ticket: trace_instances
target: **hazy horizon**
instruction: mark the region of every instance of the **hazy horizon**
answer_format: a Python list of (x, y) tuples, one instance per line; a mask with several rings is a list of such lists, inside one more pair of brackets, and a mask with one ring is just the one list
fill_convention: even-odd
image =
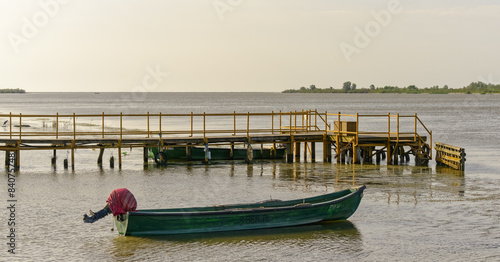
[(176, 1), (163, 0), (131, 1), (30, 0), (20, 1), (0, 0), (0, 36), (0, 88), (20, 88), (30, 92), (274, 92), (314, 85), (319, 88), (340, 88), (345, 81), (356, 83), (358, 88), (389, 85), (402, 87), (413, 85), (422, 88), (438, 85), (460, 88), (473, 82), (500, 83), (499, 53), (500, 37), (496, 32), (500, 19), (500, 3), (492, 0), (469, 1), (459, 0), (432, 1), (390, 0), (385, 1), (365, 0), (355, 2), (316, 0), (206, 0)]

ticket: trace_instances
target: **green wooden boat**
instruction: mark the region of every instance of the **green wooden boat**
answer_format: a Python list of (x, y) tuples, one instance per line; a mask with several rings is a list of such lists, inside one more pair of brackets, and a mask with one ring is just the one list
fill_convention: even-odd
[(115, 216), (115, 224), (120, 235), (133, 236), (163, 235), (245, 230), (293, 226), (308, 224), (324, 221), (344, 220), (350, 217), (356, 210), (362, 198), (365, 186), (361, 186), (332, 193), (308, 198), (286, 201), (274, 200), (248, 204), (240, 204), (206, 207), (140, 210), (124, 214), (123, 221), (118, 221)]
[[(189, 160), (186, 147), (169, 147), (162, 150), (163, 155), (160, 159), (175, 160), (186, 160), (201, 161), (205, 160), (206, 152), (204, 147), (191, 147), (191, 155)], [(234, 148), (232, 158), (231, 155), (231, 149), (228, 147), (209, 147), (210, 156), (210, 160), (245, 160), (248, 156), (248, 148)], [(252, 149), (252, 159), (283, 159), (286, 153), (286, 148), (282, 147), (275, 148), (256, 148)], [(150, 147), (150, 157), (154, 159), (158, 163), (160, 158), (158, 148), (159, 147)]]

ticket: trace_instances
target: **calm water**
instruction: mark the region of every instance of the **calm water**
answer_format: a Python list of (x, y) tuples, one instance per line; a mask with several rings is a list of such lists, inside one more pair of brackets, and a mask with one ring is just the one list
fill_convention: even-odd
[[(467, 148), (466, 173), (436, 167), (433, 160), (427, 167), (375, 165), (342, 165), (323, 163), (302, 163), (286, 164), (281, 161), (255, 161), (251, 166), (241, 162), (220, 162), (215, 165), (173, 164), (163, 168), (151, 167), (144, 169), (141, 162), (141, 149), (128, 150), (122, 169), (98, 168), (95, 164), (98, 152), (90, 150), (76, 150), (76, 171), (62, 169), (62, 162), (68, 152), (59, 151), (57, 170), (50, 166), (51, 151), (27, 152), (22, 154), (21, 170), (16, 177), (16, 255), (7, 254), (8, 246), (3, 244), (2, 261), (144, 261), (337, 261), (343, 259), (357, 259), (364, 261), (499, 261), (500, 257), (500, 146), (500, 95), (357, 95), (250, 93), (169, 93), (142, 95), (100, 93), (35, 93), (22, 95), (4, 94), (0, 95), (0, 113), (47, 114), (64, 113), (170, 113), (271, 112), (309, 109), (332, 112), (372, 114), (418, 114), (427, 127), (433, 131), (434, 140)], [(127, 187), (135, 194), (140, 208), (181, 207), (260, 201), (266, 199), (291, 199), (322, 194), (362, 184), (368, 185), (364, 198), (357, 212), (346, 222), (268, 230), (189, 236), (139, 238), (117, 236), (110, 216), (93, 224), (82, 224), (81, 217), (86, 212), (101, 208), (110, 192), (115, 188)], [(7, 236), (8, 211), (4, 208), (0, 215), (3, 236)], [(2, 170), (3, 200), (7, 206), (7, 172)], [(31, 123), (34, 129), (41, 124), (41, 120)], [(105, 159), (114, 153), (108, 150)]]

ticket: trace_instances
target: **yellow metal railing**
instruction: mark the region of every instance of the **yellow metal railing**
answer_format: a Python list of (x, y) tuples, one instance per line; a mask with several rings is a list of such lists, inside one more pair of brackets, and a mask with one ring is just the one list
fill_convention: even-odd
[[(260, 113), (238, 113), (234, 111), (230, 113), (210, 113), (168, 114), (162, 113), (152, 114), (148, 112), (144, 114), (74, 114), (37, 115), (21, 114), (0, 114), (0, 118), (9, 120), (0, 131), (0, 139), (18, 140), (32, 138), (78, 139), (87, 137), (98, 138), (129, 138), (140, 137), (153, 138), (159, 136), (171, 136), (206, 137), (212, 135), (226, 135), (230, 136), (243, 135), (248, 137), (255, 134), (292, 134), (314, 132), (323, 132), (327, 135), (344, 136), (354, 136), (354, 143), (358, 144), (359, 135), (370, 136), (386, 136), (389, 141), (399, 143), (403, 135), (407, 140), (410, 135), (415, 143), (426, 143), (419, 132), (423, 128), (424, 135), (430, 138), (428, 145), (432, 146), (432, 132), (423, 123), (417, 115), (393, 115), (389, 114), (383, 115), (343, 114), (339, 113), (335, 114), (326, 112), (320, 113), (316, 110), (303, 110), (299, 111)], [(367, 119), (376, 119), (378, 124), (383, 123), (379, 118), (387, 122), (387, 128), (381, 128), (370, 131), (360, 131), (360, 125)], [(411, 125), (411, 132), (400, 132), (400, 119), (414, 118)], [(350, 122), (350, 128), (344, 130), (340, 125), (345, 122)], [(396, 122), (395, 129), (392, 123)], [(405, 128), (410, 128), (408, 123)], [(332, 131), (332, 123), (335, 128)]]
[(23, 114), (0, 114), (0, 119), (9, 119), (8, 124), (5, 124), (0, 132), (0, 139), (9, 139), (18, 140), (32, 138), (76, 139), (86, 137), (103, 138), (152, 137), (159, 135), (166, 136), (200, 136), (204, 138), (211, 134), (228, 135), (234, 136), (238, 135), (265, 134), (309, 132), (322, 130), (317, 125), (317, 111), (300, 111), (261, 113), (253, 113), (249, 112), (243, 113), (222, 113), (216, 114), (208, 113), (168, 114), (161, 113), (155, 114), (148, 113), (144, 114), (74, 114), (37, 115)]
[[(432, 131), (430, 131), (416, 114), (412, 115), (399, 115), (401, 114), (392, 115), (389, 113), (386, 115), (368, 115), (358, 114), (354, 115), (350, 114), (339, 114), (325, 113), (324, 117), (319, 118), (325, 120), (325, 130), (329, 135), (340, 136), (350, 136), (354, 139), (353, 143), (358, 144), (360, 135), (369, 136), (386, 136), (388, 141), (397, 143), (402, 142), (401, 138), (404, 137), (406, 142), (410, 142), (408, 139), (409, 135), (413, 137), (411, 142), (425, 144), (428, 144), (430, 150), (429, 157), (432, 158)], [(387, 123), (387, 129), (381, 129), (373, 131), (360, 131), (359, 126), (362, 122), (361, 119), (368, 119), (366, 118), (379, 119), (384, 119)], [(412, 128), (413, 132), (401, 132), (400, 128), (401, 126), (400, 119), (414, 118)], [(334, 118), (334, 125), (336, 129), (327, 128), (327, 119)], [(355, 127), (344, 130), (340, 126), (345, 122), (352, 123)], [(425, 130), (424, 135), (419, 134), (419, 128), (423, 128)], [(395, 132), (392, 128), (391, 124), (394, 120), (396, 124)], [(428, 143), (421, 137), (428, 136), (430, 141)], [(409, 125), (404, 127), (409, 128)]]

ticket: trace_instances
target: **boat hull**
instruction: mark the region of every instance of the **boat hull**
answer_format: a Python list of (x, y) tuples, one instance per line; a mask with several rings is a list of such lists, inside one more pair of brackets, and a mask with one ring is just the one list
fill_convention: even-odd
[[(165, 153), (168, 160), (186, 160), (201, 161), (205, 160), (206, 154), (204, 148), (200, 147), (192, 147), (190, 156), (188, 159), (187, 151), (185, 147), (172, 147), (162, 151)], [(222, 147), (214, 147), (209, 149), (211, 157), (209, 158), (212, 160), (243, 160), (247, 158), (248, 152), (246, 148), (234, 148), (233, 152), (233, 156), (231, 158), (231, 149)], [(274, 159), (272, 158), (280, 159), (284, 158), (286, 149), (284, 148), (276, 148), (273, 155), (273, 149), (269, 148), (264, 148), (262, 149), (253, 149), (253, 159)], [(158, 148), (150, 148), (150, 149), (154, 157), (158, 152)]]
[(246, 205), (237, 205), (179, 209), (142, 210), (126, 213), (124, 221), (114, 220), (120, 235), (135, 236), (180, 234), (244, 230), (292, 226), (308, 224), (323, 221), (345, 220), (355, 212), (361, 200), (365, 187), (363, 186), (318, 197), (288, 201), (265, 202)]

